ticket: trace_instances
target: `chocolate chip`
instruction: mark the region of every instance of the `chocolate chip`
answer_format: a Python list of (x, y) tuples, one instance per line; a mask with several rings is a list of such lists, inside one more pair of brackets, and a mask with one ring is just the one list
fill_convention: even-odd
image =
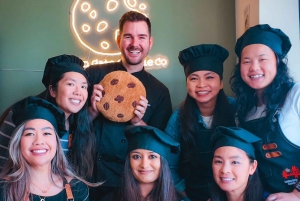
[(118, 84), (119, 80), (117, 79), (113, 79), (110, 83), (111, 85), (115, 85)]
[(102, 91), (102, 97), (106, 96), (105, 95), (105, 91)]
[(107, 102), (103, 104), (103, 108), (106, 110), (110, 109), (109, 108), (109, 103)]
[(132, 101), (132, 106), (135, 108), (137, 105), (136, 101), (134, 101), (133, 103)]
[(114, 99), (114, 100), (118, 102), (119, 103), (121, 103), (124, 99), (124, 97), (119, 95)]
[(122, 114), (118, 114), (117, 117), (119, 118), (123, 118), (125, 116)]
[(131, 82), (132, 83), (128, 83), (127, 86), (129, 88), (133, 88), (137, 85), (135, 83)]

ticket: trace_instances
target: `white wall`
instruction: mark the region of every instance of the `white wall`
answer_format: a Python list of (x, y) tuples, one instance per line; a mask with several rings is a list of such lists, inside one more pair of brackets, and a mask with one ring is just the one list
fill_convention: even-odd
[(236, 13), (236, 38), (239, 38), (245, 31), (245, 21), (244, 12), (247, 6), (249, 5), (250, 9), (250, 15), (249, 19), (250, 19), (249, 23), (250, 27), (258, 24), (259, 22), (259, 0), (237, 0), (235, 1)]
[(260, 0), (259, 11), (259, 22), (262, 24), (268, 24), (272, 27), (280, 28), (284, 33), (288, 35), (292, 43), (292, 47), (288, 54), (288, 65), (290, 69), (292, 75), (298, 83), (300, 80), (300, 52), (299, 47), (300, 43), (299, 38), (299, 11), (298, 0)]

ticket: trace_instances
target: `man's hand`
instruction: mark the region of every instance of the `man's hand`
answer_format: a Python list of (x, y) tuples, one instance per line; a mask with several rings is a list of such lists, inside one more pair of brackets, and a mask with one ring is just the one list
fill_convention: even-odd
[(296, 190), (293, 191), (289, 193), (276, 193), (269, 195), (266, 201), (300, 201), (300, 192), (299, 192)]
[(134, 111), (135, 116), (131, 119), (132, 126), (133, 125), (138, 126), (143, 125), (147, 125), (142, 119), (145, 113), (148, 106), (148, 101), (145, 97), (141, 96), (140, 95), (140, 100)]

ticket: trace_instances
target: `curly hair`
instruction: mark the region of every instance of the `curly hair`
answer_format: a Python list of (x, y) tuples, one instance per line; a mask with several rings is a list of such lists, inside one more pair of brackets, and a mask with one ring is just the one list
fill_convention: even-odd
[[(270, 125), (270, 129), (274, 130), (275, 129), (273, 121), (273, 117), (277, 109), (281, 108), (285, 100), (287, 94), (294, 84), (294, 81), (289, 74), (289, 70), (287, 66), (287, 58), (281, 58), (275, 53), (277, 60), (277, 73), (272, 83), (267, 86), (262, 95), (262, 99), (266, 107), (266, 125)], [(240, 57), (239, 62), (235, 67), (232, 74), (233, 74), (230, 79), (230, 83), (232, 91), (236, 94), (237, 102), (237, 117), (239, 122), (243, 122), (248, 113), (251, 109), (257, 105), (257, 100), (255, 90), (253, 89), (244, 82), (241, 76), (240, 68)]]

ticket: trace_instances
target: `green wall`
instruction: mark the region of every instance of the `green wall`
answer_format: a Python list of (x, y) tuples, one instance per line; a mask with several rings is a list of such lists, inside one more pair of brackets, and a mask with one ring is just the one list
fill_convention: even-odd
[[(74, 54), (85, 60), (87, 52), (79, 46), (72, 34), (69, 23), (70, 18), (69, 13), (73, 0), (0, 0), (0, 101), (0, 113), (16, 101), (29, 95), (35, 95), (45, 89), (41, 82), (44, 66), (48, 58), (61, 54)], [(232, 94), (228, 82), (230, 75), (235, 63), (234, 45), (235, 45), (235, 0), (148, 0), (149, 8), (149, 13), (152, 24), (152, 34), (154, 38), (154, 44), (152, 49), (150, 55), (162, 54), (168, 57), (170, 64), (166, 69), (150, 70), (150, 72), (165, 84), (169, 88), (171, 95), (173, 104), (173, 108), (177, 107), (186, 95), (185, 77), (181, 66), (178, 61), (177, 57), (179, 51), (193, 45), (204, 43), (216, 43), (221, 45), (228, 49), (231, 54), (225, 63), (224, 82), (226, 94)]]

